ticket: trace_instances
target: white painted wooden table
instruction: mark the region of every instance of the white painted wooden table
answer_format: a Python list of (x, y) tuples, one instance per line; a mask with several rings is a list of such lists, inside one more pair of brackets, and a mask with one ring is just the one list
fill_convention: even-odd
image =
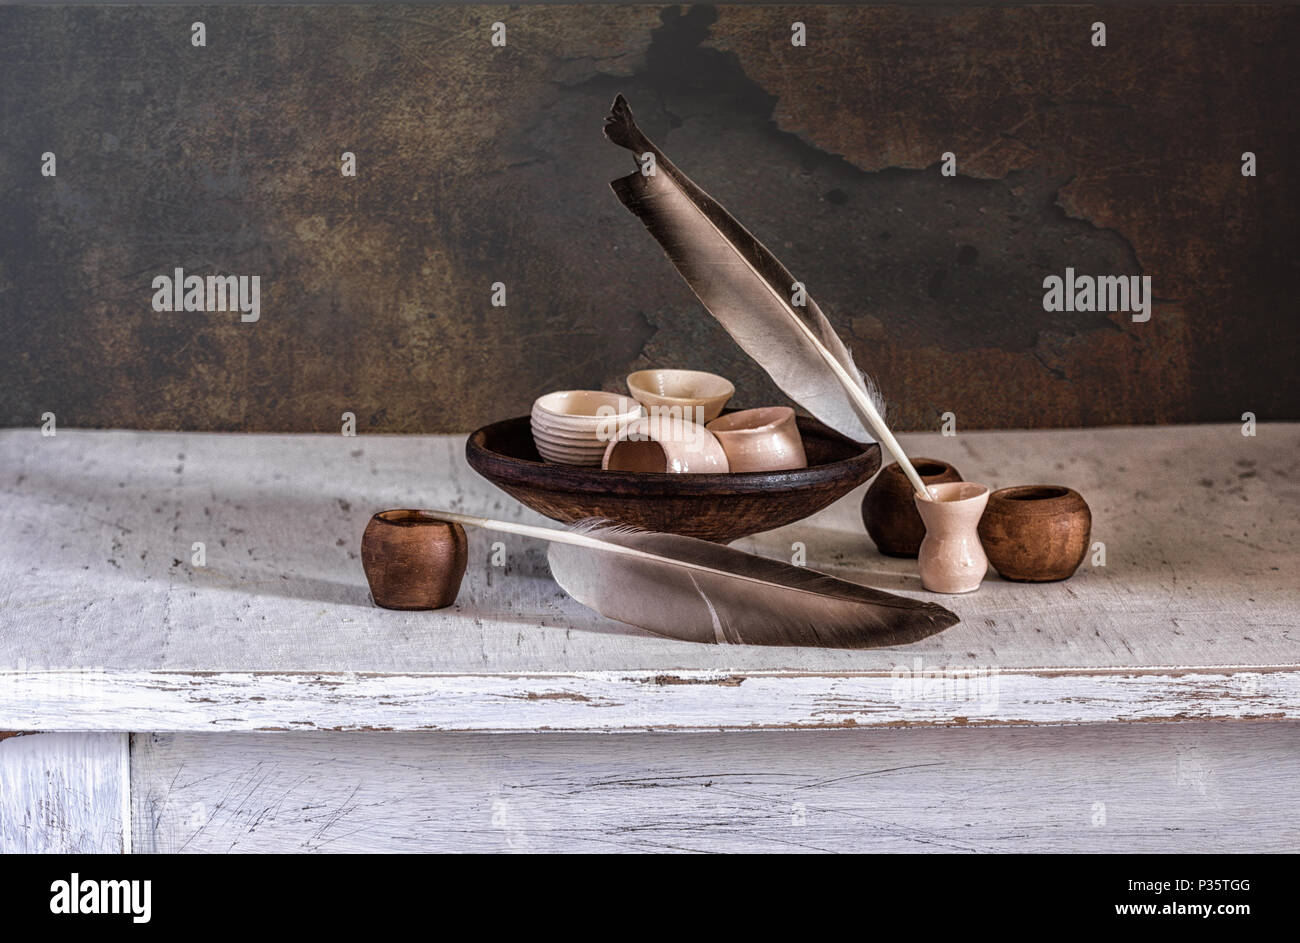
[[(656, 638), (597, 616), (568, 599), (547, 576), (544, 547), (526, 540), (471, 533), (471, 563), (456, 607), (433, 613), (394, 613), (371, 606), (356, 551), (366, 518), (379, 508), (435, 505), (546, 524), (466, 468), (460, 437), (281, 436), (6, 430), (0, 443), (0, 730), (64, 732), (0, 739), (0, 846), (133, 847), (142, 850), (440, 848), (560, 849), (797, 847), (962, 850), (1035, 847), (1117, 850), (1120, 844), (1176, 850), (1170, 828), (1201, 849), (1296, 847), (1295, 812), (1300, 810), (1300, 425), (1262, 425), (1254, 438), (1231, 426), (905, 436), (909, 452), (954, 461), (967, 478), (992, 484), (1067, 483), (1089, 499), (1106, 566), (1085, 565), (1069, 582), (1031, 587), (990, 578), (976, 595), (940, 599), (964, 621), (914, 646), (864, 651), (698, 646)], [(861, 530), (858, 491), (810, 520), (740, 542), (748, 550), (787, 558), (803, 542), (809, 566), (906, 595), (924, 596), (912, 563), (878, 556)], [(668, 786), (744, 780), (731, 824), (716, 793)], [(51, 767), (87, 786), (33, 795)], [(664, 841), (623, 835), (633, 808)], [(492, 541), (503, 539), (507, 565), (492, 566)], [(1129, 821), (1116, 831), (1116, 788)], [(80, 807), (59, 810), (57, 797), (77, 794)], [(773, 839), (764, 828), (804, 828)]]

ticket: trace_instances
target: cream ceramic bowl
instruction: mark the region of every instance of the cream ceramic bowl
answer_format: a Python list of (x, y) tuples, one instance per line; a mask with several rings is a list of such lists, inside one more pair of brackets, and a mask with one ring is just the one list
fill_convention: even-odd
[(678, 410), (675, 414), (688, 421), (703, 425), (716, 418), (735, 391), (734, 385), (724, 377), (701, 371), (673, 369), (652, 369), (633, 372), (625, 380), (633, 397), (643, 405), (652, 417), (657, 409)]
[(557, 391), (538, 398), (533, 404), (532, 417), (534, 423), (541, 422), (550, 429), (580, 434), (590, 434), (612, 419), (627, 421), (642, 415), (642, 407), (638, 402), (624, 395), (599, 391)]
[(679, 474), (726, 473), (730, 470), (726, 455), (716, 437), (703, 426), (678, 419), (653, 415), (633, 421), (616, 441), (609, 444), (602, 460), (602, 468), (612, 471)]
[(784, 406), (774, 406), (739, 411), (727, 414), (708, 423), (707, 429), (715, 435), (725, 452), (732, 472), (762, 472), (803, 468), (807, 467), (807, 460), (792, 408)]
[(541, 457), (548, 461), (560, 464), (600, 466), (607, 447), (629, 423), (643, 414), (642, 405), (627, 396), (599, 391), (557, 391), (538, 398), (533, 405), (530, 421), (534, 442)]
[(601, 465), (606, 448), (605, 444), (597, 444), (595, 448), (587, 449), (567, 448), (563, 446), (557, 446), (534, 437), (534, 443), (540, 456), (545, 460), (552, 463), (596, 467)]
[(595, 438), (580, 440), (561, 439), (551, 437), (539, 429), (533, 429), (534, 443), (542, 457), (550, 461), (566, 464), (599, 465), (602, 459), (608, 443)]
[(592, 435), (582, 436), (575, 436), (553, 433), (539, 425), (535, 425), (532, 430), (535, 441), (543, 441), (547, 444), (560, 448), (579, 449), (583, 450), (598, 449), (603, 452), (608, 442)]

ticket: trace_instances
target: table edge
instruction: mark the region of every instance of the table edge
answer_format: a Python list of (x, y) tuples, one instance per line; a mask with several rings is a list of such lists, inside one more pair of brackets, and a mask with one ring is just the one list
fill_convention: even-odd
[(273, 671), (0, 671), (0, 731), (380, 731), (589, 732), (845, 729), (941, 726), (1001, 726), (1194, 721), (1271, 721), (1300, 719), (1300, 665), (1127, 668), (947, 669), (841, 672), (651, 670), (499, 673), (494, 674)]

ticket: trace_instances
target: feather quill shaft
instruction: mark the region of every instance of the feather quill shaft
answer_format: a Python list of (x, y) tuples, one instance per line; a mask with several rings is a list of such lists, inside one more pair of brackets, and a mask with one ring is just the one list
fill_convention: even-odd
[(927, 489), (883, 419), (883, 408), (854, 363), (850, 352), (812, 298), (797, 306), (792, 297), (795, 279), (779, 260), (721, 206), (677, 168), (638, 128), (625, 98), (617, 96), (603, 132), (613, 142), (632, 151), (639, 158), (653, 154), (653, 173), (638, 172), (610, 183), (619, 200), (643, 222), (703, 304), (749, 355), (759, 363), (787, 395), (829, 426), (858, 441), (877, 440), (893, 455), (919, 495), (928, 500)]
[(788, 645), (859, 648), (907, 644), (943, 630), (959, 621), (953, 613), (936, 604), (900, 597), (812, 571), (695, 538), (645, 531), (604, 521), (585, 521), (563, 530), (502, 521), (439, 510), (421, 512), (450, 522), (549, 541), (548, 559), (554, 579), (572, 598), (606, 616), (666, 637), (702, 643)]

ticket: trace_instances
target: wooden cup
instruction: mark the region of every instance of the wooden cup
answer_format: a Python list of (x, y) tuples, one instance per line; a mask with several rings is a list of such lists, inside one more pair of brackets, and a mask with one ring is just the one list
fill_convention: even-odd
[(1089, 549), (1091, 530), (1091, 511), (1083, 498), (1071, 488), (1054, 485), (1033, 485), (999, 489), (991, 495), (979, 526), (979, 534), (989, 560), (1004, 580), (1040, 582), (1064, 580), (1072, 576)]
[(435, 518), (414, 510), (395, 509), (375, 513), (367, 524), (362, 539), (361, 558), (373, 600), (378, 607), (400, 610), (427, 610), (443, 608), (455, 602), (467, 565), (467, 539), (463, 526)]

